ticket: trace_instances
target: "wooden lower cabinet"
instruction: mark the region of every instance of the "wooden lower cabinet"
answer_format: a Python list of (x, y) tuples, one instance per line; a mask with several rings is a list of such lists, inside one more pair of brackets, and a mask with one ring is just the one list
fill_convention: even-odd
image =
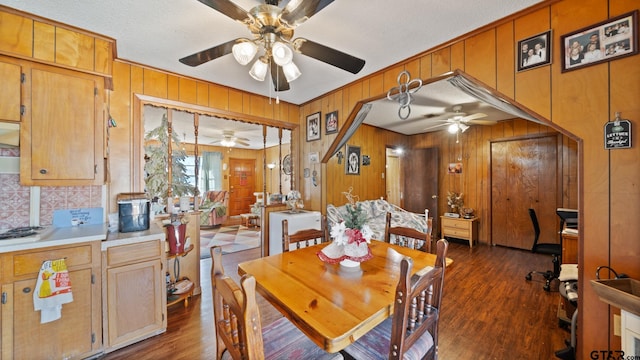
[(164, 261), (164, 242), (159, 239), (132, 244), (110, 247), (103, 251), (103, 275), (105, 282), (103, 292), (103, 339), (105, 352), (112, 351), (166, 331), (167, 322), (166, 317), (166, 287), (163, 267)]
[[(0, 255), (2, 299), (0, 311), (0, 337), (1, 359), (81, 359), (93, 356), (102, 351), (102, 342), (100, 338), (102, 330), (100, 299), (101, 280), (100, 275), (100, 241), (20, 251)], [(62, 305), (62, 315), (60, 319), (41, 325), (41, 312), (34, 310), (33, 296), (40, 267), (44, 261), (65, 258), (72, 286), (73, 302)]]

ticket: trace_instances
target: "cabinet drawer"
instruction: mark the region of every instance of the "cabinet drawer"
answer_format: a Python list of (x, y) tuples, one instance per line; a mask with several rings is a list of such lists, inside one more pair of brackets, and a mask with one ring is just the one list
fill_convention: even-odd
[(161, 240), (154, 240), (134, 244), (111, 247), (107, 249), (107, 267), (116, 266), (127, 263), (156, 258), (160, 258), (162, 254), (161, 249)]
[(7, 275), (16, 277), (28, 275), (33, 277), (37, 276), (43, 262), (49, 260), (64, 258), (67, 266), (70, 269), (77, 267), (91, 267), (94, 260), (99, 263), (99, 259), (93, 259), (92, 254), (92, 244), (83, 244), (78, 246), (66, 246), (63, 248), (52, 248), (36, 251), (29, 251), (19, 252), (11, 257), (12, 268)]
[(469, 230), (469, 222), (462, 220), (456, 220), (452, 219), (442, 218), (442, 225), (445, 227), (450, 228), (465, 229)]
[(446, 228), (445, 228), (444, 232), (446, 236), (450, 236), (453, 237), (466, 239), (470, 237), (470, 233), (468, 228), (466, 229)]

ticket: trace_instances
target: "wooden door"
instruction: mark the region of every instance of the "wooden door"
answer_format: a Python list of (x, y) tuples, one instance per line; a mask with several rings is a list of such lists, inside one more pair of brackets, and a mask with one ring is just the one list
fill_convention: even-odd
[(404, 204), (404, 208), (409, 211), (419, 213), (424, 213), (425, 209), (429, 209), (429, 216), (433, 218), (433, 229), (439, 229), (439, 221), (437, 204), (438, 184), (439, 154), (438, 148), (422, 148), (407, 151), (403, 157), (404, 190), (403, 194)]
[(495, 142), (491, 143), (491, 148), (492, 244), (530, 250), (534, 240), (534, 230), (528, 211), (529, 207), (535, 209), (541, 229), (540, 242), (559, 243), (556, 209), (558, 207), (557, 150), (557, 136), (545, 136), (544, 137)]
[(386, 158), (385, 180), (386, 186), (386, 200), (392, 204), (401, 207), (403, 206), (401, 198), (402, 189), (401, 170), (401, 159), (393, 150), (388, 148)]
[(229, 162), (230, 172), (230, 177), (229, 181), (230, 185), (229, 210), (229, 215), (232, 216), (250, 212), (250, 205), (256, 202), (256, 198), (253, 194), (255, 191), (255, 173), (256, 159), (242, 159), (230, 158)]

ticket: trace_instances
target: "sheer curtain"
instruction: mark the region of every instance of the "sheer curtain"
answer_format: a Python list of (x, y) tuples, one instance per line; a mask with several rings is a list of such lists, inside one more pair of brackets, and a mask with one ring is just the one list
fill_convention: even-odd
[(202, 166), (200, 174), (201, 193), (212, 190), (222, 190), (222, 152), (205, 152), (202, 153)]

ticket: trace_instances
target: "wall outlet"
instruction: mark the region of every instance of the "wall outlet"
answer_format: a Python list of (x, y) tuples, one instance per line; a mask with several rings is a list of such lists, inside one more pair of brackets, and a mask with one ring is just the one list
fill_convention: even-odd
[(614, 335), (617, 336), (621, 336), (621, 316), (616, 314), (613, 315), (613, 320), (614, 322), (613, 327)]

